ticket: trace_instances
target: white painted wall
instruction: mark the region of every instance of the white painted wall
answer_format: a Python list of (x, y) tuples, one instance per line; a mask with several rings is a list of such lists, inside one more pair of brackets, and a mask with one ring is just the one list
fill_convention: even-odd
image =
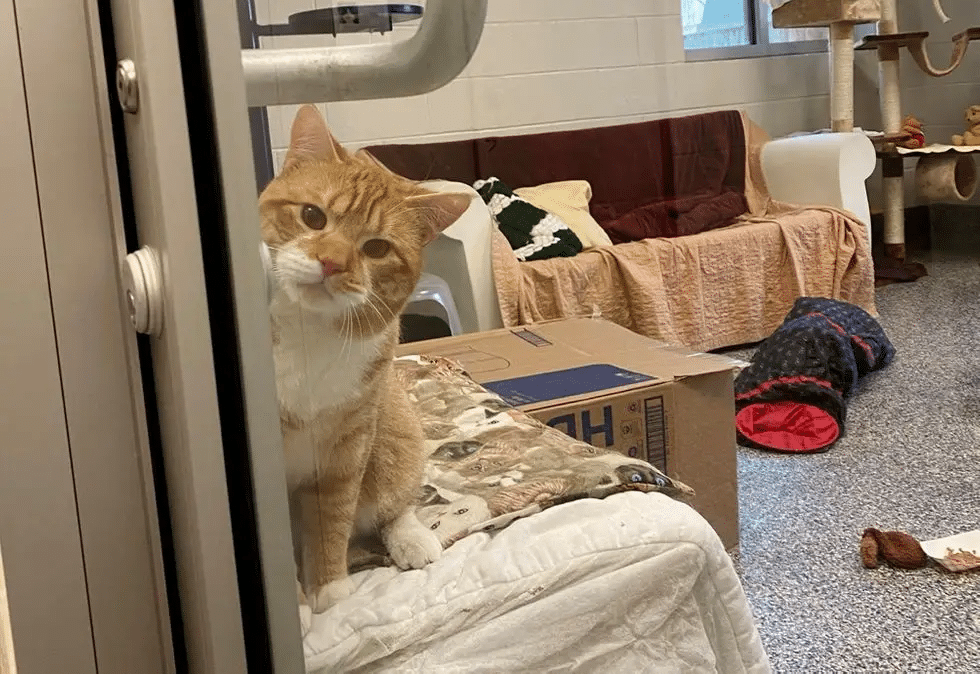
[[(487, 23), (475, 57), (459, 78), (445, 87), (427, 95), (389, 100), (331, 103), (321, 106), (336, 137), (354, 147), (383, 142), (417, 142), (618, 124), (707, 110), (741, 108), (773, 135), (828, 126), (828, 71), (825, 54), (816, 54), (707, 62), (685, 62), (681, 31), (680, 0), (489, 0)], [(416, 28), (401, 26), (385, 36), (362, 35), (273, 38), (267, 46), (325, 46), (404, 38)], [(282, 159), (295, 106), (270, 107), (270, 128), (277, 161)], [(259, 21), (283, 21), (289, 13), (310, 8), (310, 0), (257, 0)], [(329, 0), (314, 0), (317, 6), (330, 6)]]

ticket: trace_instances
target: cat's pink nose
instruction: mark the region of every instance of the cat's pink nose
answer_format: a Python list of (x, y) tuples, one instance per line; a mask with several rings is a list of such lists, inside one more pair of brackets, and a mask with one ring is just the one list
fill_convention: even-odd
[(329, 259), (320, 259), (324, 276), (327, 277), (334, 275), (342, 271), (344, 267)]

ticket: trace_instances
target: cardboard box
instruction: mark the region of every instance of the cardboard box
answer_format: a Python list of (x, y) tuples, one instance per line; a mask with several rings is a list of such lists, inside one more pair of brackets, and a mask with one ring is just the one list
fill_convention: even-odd
[(738, 545), (738, 515), (734, 417), (733, 360), (717, 355), (697, 353), (659, 343), (607, 321), (583, 318), (545, 322), (519, 328), (490, 331), (400, 345), (399, 355), (422, 353), (456, 360), (478, 382), (537, 419), (589, 443), (643, 459), (694, 488), (697, 494), (691, 503), (712, 525), (728, 549)]

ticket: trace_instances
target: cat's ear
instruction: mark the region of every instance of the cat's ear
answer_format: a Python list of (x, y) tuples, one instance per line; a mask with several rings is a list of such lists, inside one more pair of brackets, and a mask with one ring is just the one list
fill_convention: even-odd
[(284, 163), (284, 169), (310, 159), (325, 161), (345, 161), (349, 158), (349, 154), (331, 134), (322, 115), (314, 105), (306, 104), (299, 108), (291, 128), (290, 145)]
[(458, 220), (468, 208), (472, 199), (470, 194), (447, 192), (445, 193), (427, 193), (411, 197), (406, 200), (411, 207), (417, 209), (425, 229), (423, 233), (425, 238), (424, 243), (427, 244), (436, 238), (438, 234)]
[(363, 148), (358, 150), (352, 155), (353, 159), (371, 167), (380, 170), (389, 179), (398, 182), (412, 184), (416, 182), (393, 171)]
[(353, 155), (355, 159), (372, 166), (376, 167), (393, 176), (399, 177), (380, 161), (366, 150), (362, 148), (356, 151)]

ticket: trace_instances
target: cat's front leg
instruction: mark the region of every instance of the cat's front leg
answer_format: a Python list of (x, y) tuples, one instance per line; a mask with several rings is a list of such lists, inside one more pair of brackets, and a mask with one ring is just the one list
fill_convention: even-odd
[(343, 476), (329, 475), (322, 476), (316, 483), (302, 487), (300, 502), (302, 522), (302, 561), (303, 585), (307, 592), (308, 602), (314, 613), (320, 613), (353, 592), (353, 585), (347, 575), (347, 550), (353, 528), (357, 499), (360, 488), (361, 472)]

